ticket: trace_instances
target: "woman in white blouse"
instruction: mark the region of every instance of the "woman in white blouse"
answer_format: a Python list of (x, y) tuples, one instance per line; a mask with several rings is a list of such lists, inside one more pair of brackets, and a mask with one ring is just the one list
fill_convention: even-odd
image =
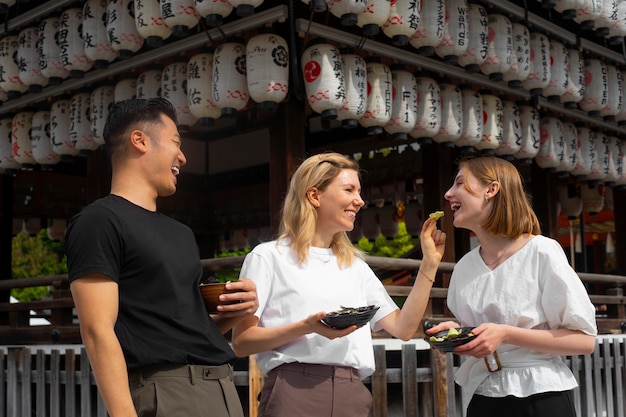
[[(468, 229), (476, 235), (480, 245), (461, 258), (453, 272), (447, 298), (448, 307), (462, 326), (474, 327), (475, 339), (455, 349), (455, 354), (468, 355), (455, 376), (455, 380), (471, 398), (467, 412), (468, 417), (500, 415), (517, 416), (575, 417), (572, 390), (578, 385), (575, 378), (560, 356), (593, 353), (597, 333), (595, 310), (579, 277), (570, 266), (562, 248), (557, 241), (541, 235), (539, 223), (524, 190), (521, 176), (512, 163), (496, 157), (463, 158), (452, 186), (445, 194), (453, 213), (454, 227)], [(454, 322), (443, 322), (426, 331), (430, 334), (460, 325)]]

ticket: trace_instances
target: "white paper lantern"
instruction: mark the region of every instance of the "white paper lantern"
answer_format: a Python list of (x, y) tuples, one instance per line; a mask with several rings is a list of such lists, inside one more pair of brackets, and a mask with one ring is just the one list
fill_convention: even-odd
[(582, 212), (583, 208), (583, 204), (580, 195), (580, 190), (575, 183), (570, 184), (561, 184), (557, 186), (558, 201), (559, 201), (561, 208), (561, 214), (567, 216), (568, 219), (572, 220), (578, 218)]
[(405, 223), (407, 233), (411, 236), (419, 236), (421, 232), (421, 227), (423, 223), (423, 208), (421, 204), (417, 201), (413, 201), (406, 204), (404, 213)]
[(415, 0), (395, 0), (390, 3), (390, 9), (388, 18), (381, 28), (385, 35), (392, 40), (392, 44), (398, 46), (403, 46), (408, 45), (410, 37), (414, 35), (417, 29), (420, 18), (419, 1)]
[(585, 84), (585, 63), (581, 52), (576, 49), (570, 48), (568, 50), (568, 61), (569, 65), (567, 73), (568, 86), (566, 90), (563, 94), (560, 100), (563, 104), (565, 108), (577, 108), (578, 102), (580, 102), (584, 96)]
[(326, 0), (328, 10), (335, 16), (341, 19), (341, 24), (345, 26), (353, 26), (357, 24), (359, 14), (363, 13), (367, 5), (366, 0)]
[(469, 27), (468, 31), (470, 35), (468, 41), (468, 49), (458, 58), (458, 64), (463, 67), (467, 72), (474, 73), (480, 72), (480, 67), (487, 59), (489, 47), (489, 28), (488, 15), (485, 8), (477, 4), (469, 4), (468, 9), (468, 23)]
[(522, 81), (522, 86), (526, 89), (530, 91), (531, 95), (541, 95), (543, 91), (550, 81), (550, 43), (548, 37), (542, 33), (534, 32), (530, 34), (530, 47), (531, 51), (530, 72), (527, 78)]
[(587, 180), (594, 184), (604, 182), (608, 174), (610, 155), (607, 136), (604, 132), (596, 132), (593, 148), (593, 152), (589, 156), (591, 163), (591, 171), (587, 176)]
[(12, 142), (13, 156), (14, 160), (25, 168), (34, 166), (36, 162), (32, 154), (32, 144), (30, 134), (32, 127), (33, 111), (22, 111), (15, 114), (12, 121)]
[(204, 19), (206, 26), (213, 27), (221, 26), (225, 18), (229, 16), (234, 8), (233, 5), (226, 0), (195, 0), (195, 6), (197, 13)]
[(362, 217), (363, 230), (363, 234), (366, 238), (370, 240), (374, 240), (378, 238), (381, 234), (379, 215), (378, 209), (374, 206), (369, 206), (364, 208), (359, 212), (359, 216)]
[(107, 11), (107, 21), (106, 25), (109, 43), (120, 59), (130, 59), (136, 52), (140, 50), (144, 43), (144, 38), (139, 34), (135, 23), (134, 8), (132, 1), (126, 0), (109, 0)]
[(49, 219), (47, 228), (46, 229), (47, 236), (50, 240), (54, 241), (58, 241), (63, 239), (65, 235), (66, 228), (67, 222), (65, 219)]
[(608, 166), (607, 175), (605, 179), (606, 184), (613, 186), (619, 178), (618, 168), (616, 158), (614, 154), (615, 150), (615, 142), (620, 140), (617, 136), (606, 135), (607, 144), (608, 150)]
[[(623, 126), (626, 122), (626, 103), (622, 101), (622, 105), (619, 111), (615, 116), (614, 120), (619, 126)], [(622, 85), (622, 93), (626, 95), (626, 84), (624, 84), (626, 81), (626, 71), (621, 71)]]
[(581, 197), (583, 206), (583, 210), (587, 212), (591, 215), (597, 215), (604, 207), (605, 202), (604, 198), (605, 194), (605, 186), (602, 184), (596, 184), (590, 182), (590, 183), (581, 185)]
[(145, 99), (161, 97), (162, 77), (163, 67), (159, 65), (153, 65), (138, 75), (136, 87), (136, 97), (140, 99)]
[(583, 98), (578, 104), (580, 109), (593, 116), (599, 115), (601, 111), (607, 106), (608, 94), (608, 69), (605, 63), (598, 59), (585, 59), (585, 86)]
[(161, 15), (164, 21), (173, 31), (174, 36), (179, 37), (184, 37), (189, 34), (189, 30), (197, 26), (200, 19), (200, 16), (196, 10), (194, 0), (161, 0)]
[(556, 167), (557, 175), (568, 176), (575, 167), (577, 162), (576, 160), (578, 152), (578, 132), (574, 123), (566, 121), (563, 121), (563, 144), (558, 143), (557, 151), (559, 162), (558, 166)]
[(244, 17), (249, 16), (255, 13), (255, 8), (259, 6), (263, 3), (263, 0), (228, 0), (231, 5), (236, 9), (236, 14), (240, 17)]
[(114, 98), (115, 102), (118, 102), (130, 99), (136, 98), (137, 84), (137, 78), (133, 74), (129, 74), (123, 77), (115, 83), (114, 92)]
[(392, 79), (392, 100), (390, 120), (384, 127), (385, 131), (390, 134), (393, 140), (402, 141), (407, 139), (408, 133), (412, 131), (417, 119), (417, 87), (414, 75), (400, 65), (391, 67)]
[(42, 73), (48, 80), (51, 85), (58, 85), (69, 76), (69, 71), (65, 69), (61, 61), (59, 43), (58, 43), (60, 27), (59, 16), (51, 16), (42, 20), (39, 25), (38, 34), (37, 48), (39, 60), (39, 67)]
[(367, 93), (366, 62), (362, 57), (356, 54), (351, 50), (340, 50), (344, 71), (346, 94), (346, 98), (343, 106), (338, 111), (336, 120), (340, 120), (343, 128), (354, 128), (358, 127), (358, 120), (364, 115), (366, 107)]
[(78, 155), (79, 151), (75, 146), (75, 143), (70, 140), (70, 135), (69, 131), (70, 123), (70, 99), (61, 99), (52, 103), (50, 110), (50, 134), (53, 151), (61, 156), (61, 160), (72, 160), (74, 156)]
[[(161, 15), (161, 6), (159, 0), (134, 0), (134, 17), (135, 25), (138, 35), (145, 40), (145, 43), (151, 48), (156, 48), (163, 45), (164, 41), (170, 37), (173, 31), (165, 22)], [(214, 2), (213, 1), (207, 0), (203, 3), (209, 4)]]
[(540, 140), (540, 120), (539, 113), (535, 107), (527, 104), (518, 105), (520, 113), (520, 124), (522, 133), (520, 150), (513, 156), (522, 163), (531, 163), (533, 158), (536, 156), (539, 150)]
[(18, 47), (18, 35), (6, 35), (0, 39), (0, 86), (7, 94), (9, 99), (19, 98), (22, 94), (28, 90), (28, 86), (22, 82), (19, 76), (19, 68), (15, 59)]
[(21, 168), (21, 164), (15, 161), (13, 155), (12, 136), (13, 138), (12, 129), (13, 117), (2, 117), (0, 120), (0, 169), (2, 169), (6, 172), (10, 172)]
[(41, 165), (42, 169), (49, 169), (60, 162), (60, 156), (53, 151), (50, 135), (50, 114), (49, 110), (40, 110), (33, 114), (31, 135), (32, 149), (33, 157), (37, 163)]
[(93, 67), (97, 69), (107, 68), (109, 64), (114, 61), (116, 57), (116, 53), (112, 48), (108, 40), (107, 29), (107, 12), (108, 0), (88, 0), (84, 3), (83, 10), (83, 28), (84, 50), (85, 54), (93, 63)]
[(93, 66), (93, 62), (86, 56), (83, 35), (83, 13), (82, 8), (74, 7), (62, 12), (59, 21), (59, 47), (61, 63), (66, 70), (69, 71), (69, 76), (73, 78), (82, 78), (85, 72), (89, 71)]
[(165, 66), (162, 75), (162, 97), (168, 100), (172, 104), (176, 111), (178, 126), (179, 130), (187, 130), (196, 123), (196, 119), (191, 113), (189, 107), (189, 103), (186, 86), (187, 84), (187, 61), (182, 59)]
[(513, 159), (515, 154), (521, 149), (521, 140), (522, 136), (521, 127), (520, 112), (518, 106), (515, 102), (509, 100), (505, 100), (502, 102), (503, 106), (503, 134), (499, 145), (495, 150), (495, 154), (509, 160)]
[[(246, 48), (242, 41), (233, 38), (231, 41), (223, 43), (216, 48), (214, 55), (212, 80), (213, 82), (213, 102), (222, 109), (222, 116), (228, 116), (232, 117), (236, 112), (245, 108), (249, 100), (249, 94), (247, 85), (246, 64)], [(340, 62), (340, 57), (336, 57)]]
[(441, 104), (441, 123), (439, 131), (433, 137), (434, 141), (448, 147), (452, 147), (456, 141), (460, 138), (463, 128), (463, 102), (461, 90), (457, 85), (445, 82), (440, 84)]
[(458, 57), (465, 53), (469, 44), (468, 39), (469, 35), (468, 24), (468, 6), (466, 0), (445, 0), (445, 14), (444, 33), (442, 41), (435, 49), (436, 55), (442, 58), (447, 64), (458, 64)]
[(595, 143), (596, 139), (594, 130), (584, 126), (577, 126), (577, 135), (578, 141), (576, 155), (576, 163), (570, 174), (578, 180), (582, 180), (587, 179), (587, 177), (591, 171), (593, 160), (595, 157)]
[(607, 121), (614, 121), (616, 116), (618, 115), (624, 105), (623, 100), (623, 94), (624, 96), (622, 74), (615, 65), (607, 64), (607, 81), (608, 85), (607, 92), (608, 92), (607, 99), (607, 105), (600, 111), (600, 115)]
[(482, 73), (489, 76), (490, 79), (499, 81), (503, 79), (503, 74), (509, 71), (513, 63), (513, 29), (512, 24), (509, 18), (501, 14), (490, 14), (488, 18), (488, 45), (486, 58), (480, 67)]
[(476, 145), (479, 143), (482, 137), (483, 125), (483, 103), (480, 93), (472, 89), (471, 86), (465, 86), (461, 88), (462, 100), (462, 112), (461, 135), (459, 139), (455, 141), (454, 145), (460, 148), (465, 153), (474, 150)]
[(417, 91), (417, 119), (412, 131), (408, 134), (412, 137), (418, 139), (419, 144), (426, 144), (431, 143), (433, 136), (437, 134), (441, 126), (441, 95), (439, 83), (433, 78), (427, 74), (419, 73), (415, 76)]
[(558, 11), (562, 16), (563, 19), (570, 20), (576, 16), (578, 8), (583, 6), (584, 2), (583, 0), (556, 0), (555, 3), (554, 10)]
[(115, 87), (111, 85), (103, 85), (98, 87), (92, 92), (90, 100), (91, 102), (91, 131), (93, 136), (93, 140), (100, 145), (104, 145), (104, 140), (103, 133), (109, 111), (115, 100)]
[(538, 166), (550, 172), (555, 172), (559, 162), (559, 157), (557, 153), (557, 148), (559, 143), (564, 143), (564, 138), (563, 125), (560, 119), (553, 117), (541, 117), (541, 140), (538, 154), (536, 155), (535, 160)]
[(587, 30), (591, 30), (594, 26), (594, 21), (599, 17), (602, 10), (602, 0), (584, 0), (583, 5), (578, 7), (576, 15), (573, 20), (580, 25), (580, 29), (584, 31)]
[(367, 5), (365, 10), (358, 16), (357, 25), (361, 27), (365, 36), (374, 36), (378, 34), (382, 25), (386, 23), (390, 13), (391, 4), (389, 0), (367, 0)]
[(594, 21), (594, 31), (597, 36), (602, 37), (608, 36), (609, 32), (609, 28), (614, 25), (615, 20), (617, 16), (617, 0), (600, 0), (601, 5), (601, 9), (600, 13)]
[(611, 145), (611, 154), (614, 160), (617, 176), (614, 187), (620, 188), (620, 189), (626, 186), (626, 145), (622, 139), (618, 138), (613, 138)]
[(212, 69), (214, 56), (210, 50), (205, 52), (200, 52), (190, 57), (187, 68), (187, 88), (189, 104), (189, 111), (198, 121), (202, 125), (210, 125), (221, 116), (221, 109), (212, 101)]
[(387, 238), (391, 238), (395, 237), (398, 233), (398, 223), (396, 217), (396, 210), (395, 206), (391, 203), (386, 203), (382, 207), (374, 209), (378, 211), (378, 215), (380, 228), (380, 232), (383, 236)]
[(567, 91), (568, 85), (569, 56), (567, 47), (563, 43), (553, 40), (549, 40), (550, 50), (550, 81), (543, 89), (543, 94), (549, 101), (556, 102), (560, 102), (560, 97)]
[(420, 2), (420, 20), (416, 31), (409, 39), (409, 43), (415, 48), (419, 54), (426, 56), (432, 56), (435, 52), (435, 48), (443, 41), (444, 27), (445, 9), (444, 0), (432, 0), (426, 1), (424, 0)]
[(390, 68), (386, 65), (380, 62), (379, 58), (370, 56), (365, 58), (366, 62), (367, 92), (366, 111), (361, 119), (359, 119), (359, 123), (366, 128), (369, 135), (381, 134), (385, 125), (389, 122), (391, 115), (392, 78)]
[(320, 114), (323, 119), (333, 119), (337, 117), (338, 109), (342, 108), (345, 101), (345, 78), (340, 51), (334, 46), (330, 44), (322, 42), (323, 43), (316, 43), (306, 48), (302, 56), (302, 68), (306, 94), (308, 103), (314, 111)]
[(481, 92), (481, 96), (483, 104), (483, 129), (481, 141), (474, 146), (484, 154), (494, 154), (500, 143), (503, 133), (503, 109), (502, 100), (489, 92)]
[(37, 50), (38, 30), (38, 26), (30, 26), (20, 31), (19, 35), (17, 52), (18, 72), (20, 80), (28, 86), (28, 91), (35, 93), (40, 92), (44, 86), (48, 85), (48, 80), (41, 72), (39, 65), (39, 58)]
[(512, 24), (513, 35), (512, 37), (513, 45), (512, 64), (509, 70), (503, 73), (503, 80), (507, 82), (508, 86), (514, 88), (522, 88), (522, 81), (526, 79), (530, 73), (530, 58), (531, 54), (530, 45), (530, 33), (528, 29), (525, 25), (516, 22)]
[(251, 98), (257, 103), (260, 110), (275, 110), (278, 104), (286, 98), (289, 87), (289, 62), (288, 45), (285, 39), (273, 33), (262, 33), (249, 39), (246, 45), (246, 72), (247, 88)]
[(86, 156), (99, 147), (101, 144), (94, 140), (91, 122), (91, 94), (88, 92), (80, 92), (73, 95), (70, 100), (70, 116), (69, 135), (71, 140), (81, 156)]
[(609, 28), (609, 32), (607, 36), (610, 44), (620, 44), (626, 36), (626, 2), (620, 1), (617, 5), (616, 13), (615, 18), (612, 22), (612, 24)]

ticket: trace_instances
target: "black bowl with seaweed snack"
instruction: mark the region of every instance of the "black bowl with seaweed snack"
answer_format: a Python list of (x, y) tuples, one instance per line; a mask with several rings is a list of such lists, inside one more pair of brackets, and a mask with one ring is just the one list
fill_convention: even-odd
[(368, 323), (380, 307), (373, 305), (367, 305), (369, 306), (357, 307), (347, 307), (341, 306), (341, 309), (328, 313), (322, 322), (330, 327), (338, 329), (343, 329), (353, 325), (360, 327)]
[(424, 338), (430, 345), (443, 352), (452, 352), (456, 347), (467, 343), (475, 338), (477, 336), (472, 333), (473, 327), (462, 327), (458, 328), (453, 328), (441, 331), (433, 335)]

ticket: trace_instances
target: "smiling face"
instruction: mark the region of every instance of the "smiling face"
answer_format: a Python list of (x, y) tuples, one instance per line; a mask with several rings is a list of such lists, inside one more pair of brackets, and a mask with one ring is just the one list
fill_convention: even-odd
[(181, 149), (181, 138), (175, 124), (168, 116), (161, 115), (161, 124), (154, 125), (147, 129), (150, 140), (151, 148), (151, 153), (149, 169), (149, 176), (152, 180), (152, 183), (158, 196), (162, 197), (174, 194), (176, 190), (177, 180), (176, 176), (180, 173), (180, 169), (186, 162), (186, 158)]
[(444, 195), (445, 199), (450, 202), (450, 206), (453, 212), (453, 224), (455, 227), (468, 229), (475, 232), (483, 227), (481, 226), (490, 213), (490, 207), (484, 198), (488, 195), (489, 186), (482, 183), (466, 169), (460, 169), (456, 176), (453, 184)]

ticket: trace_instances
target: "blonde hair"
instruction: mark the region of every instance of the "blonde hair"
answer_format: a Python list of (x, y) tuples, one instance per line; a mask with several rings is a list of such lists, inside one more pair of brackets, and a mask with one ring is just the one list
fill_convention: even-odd
[[(510, 162), (498, 157), (463, 158), (459, 164), (459, 170), (465, 170), (475, 177), (481, 184), (488, 185), (495, 181), (501, 185), (499, 191), (492, 199), (493, 209), (488, 217), (482, 225), (485, 231), (496, 235), (514, 238), (526, 233), (537, 235), (542, 234), (538, 219), (531, 205), (529, 196), (524, 188), (522, 178), (516, 167)], [(475, 194), (466, 180), (464, 185), (468, 192)]]
[[(296, 251), (300, 265), (306, 261), (311, 243), (314, 235), (317, 217), (317, 212), (308, 199), (307, 192), (313, 188), (324, 191), (343, 169), (350, 169), (359, 173), (359, 167), (357, 162), (337, 153), (322, 153), (308, 158), (299, 166), (291, 178), (288, 191), (283, 204), (279, 234), (279, 239), (289, 238), (289, 245)], [(339, 232), (334, 235), (330, 246), (337, 258), (340, 267), (350, 265), (356, 257), (363, 258), (363, 253), (352, 244), (346, 232)]]

